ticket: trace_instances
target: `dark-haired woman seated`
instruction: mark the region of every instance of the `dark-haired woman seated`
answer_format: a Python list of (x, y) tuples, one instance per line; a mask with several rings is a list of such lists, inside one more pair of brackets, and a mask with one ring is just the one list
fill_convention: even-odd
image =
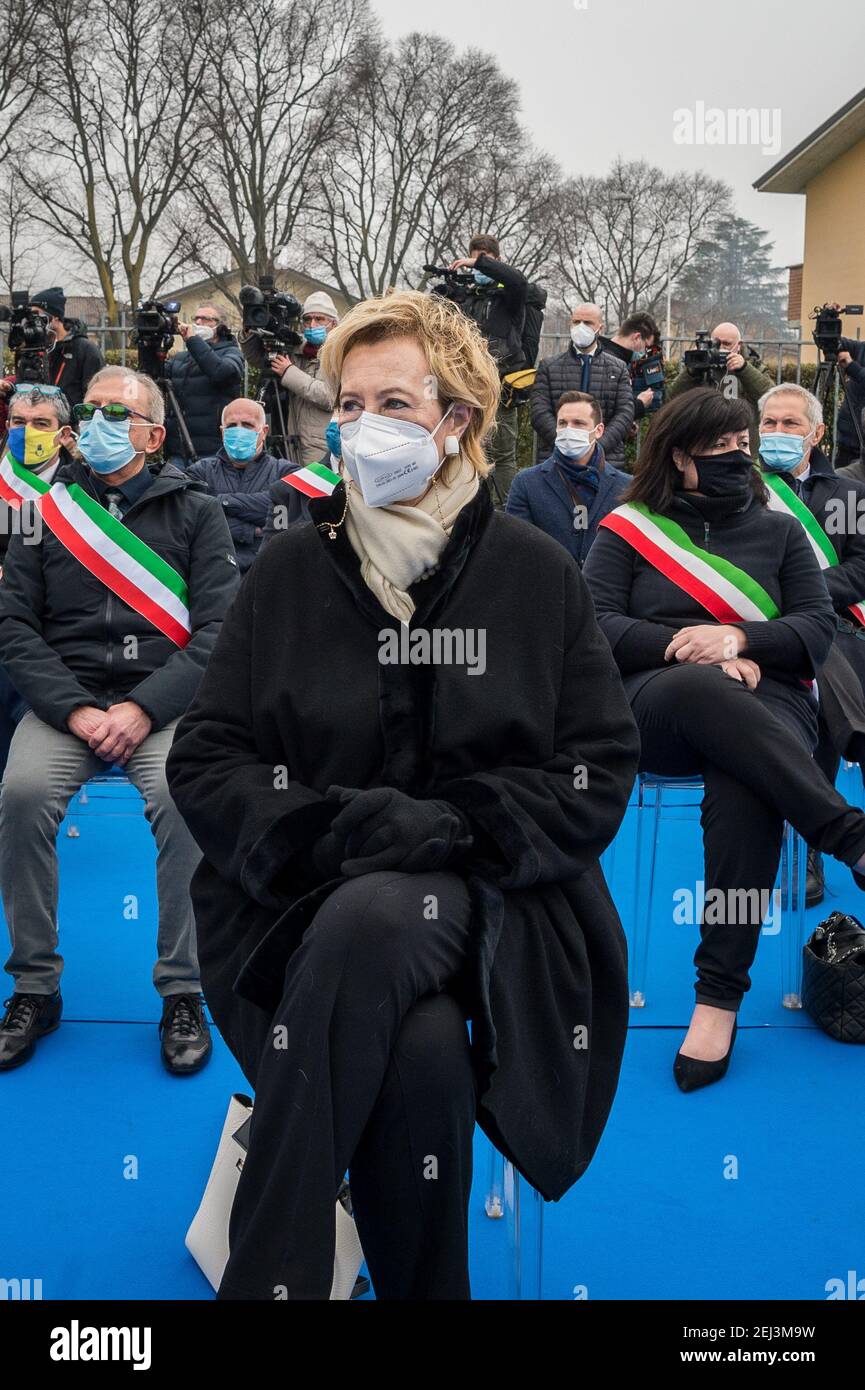
[(767, 507), (768, 492), (751, 464), (748, 405), (700, 387), (660, 410), (648, 433), (633, 480), (620, 505), (604, 520), (584, 570), (601, 626), (613, 649), (642, 737), (641, 770), (669, 776), (701, 774), (705, 784), (702, 812), (707, 900), (729, 906), (703, 925), (695, 958), (697, 1002), (685, 1042), (674, 1063), (675, 1080), (685, 1092), (718, 1080), (727, 1072), (737, 1017), (778, 868), (785, 819), (816, 847), (858, 871), (865, 870), (865, 816), (845, 802), (810, 759), (817, 737), (817, 699), (812, 682), (831, 645), (835, 628), (829, 595), (800, 525)]

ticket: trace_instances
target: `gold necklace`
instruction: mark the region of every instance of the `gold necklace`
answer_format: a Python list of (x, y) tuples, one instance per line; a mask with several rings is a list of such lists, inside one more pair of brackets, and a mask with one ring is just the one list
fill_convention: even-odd
[(336, 539), (337, 529), (342, 525), (345, 520), (349, 503), (349, 495), (353, 480), (349, 479), (346, 484), (345, 493), (345, 504), (342, 516), (338, 522), (316, 523), (318, 529), (326, 529), (328, 532), (328, 538), (331, 542)]

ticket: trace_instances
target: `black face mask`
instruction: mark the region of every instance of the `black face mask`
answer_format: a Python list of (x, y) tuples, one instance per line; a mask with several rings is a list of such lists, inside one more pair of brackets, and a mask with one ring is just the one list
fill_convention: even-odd
[(692, 460), (697, 473), (697, 490), (708, 497), (733, 497), (740, 495), (744, 497), (747, 493), (753, 465), (750, 455), (740, 450), (733, 450), (725, 453), (708, 456), (693, 456)]

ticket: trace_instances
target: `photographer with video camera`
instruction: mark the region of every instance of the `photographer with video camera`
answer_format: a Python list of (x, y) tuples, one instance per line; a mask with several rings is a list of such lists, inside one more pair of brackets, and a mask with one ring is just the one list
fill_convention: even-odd
[[(477, 234), (470, 239), (467, 257), (457, 259), (444, 270), (445, 284), (433, 286), (433, 291), (449, 299), (477, 324), (498, 367), (500, 379), (517, 369), (534, 365), (534, 357), (524, 343), (529, 295), (534, 288), (520, 271), (501, 260), (499, 241), (490, 234)], [(488, 458), (494, 467), (490, 478), (495, 506), (504, 507), (516, 470), (516, 452), (518, 428), (518, 412), (511, 403), (501, 400), (496, 416), (495, 428), (486, 444)], [(426, 271), (439, 272), (442, 268), (427, 266)]]
[[(319, 461), (327, 450), (325, 434), (334, 406), (330, 389), (320, 374), (320, 349), (340, 319), (331, 295), (324, 291), (315, 291), (306, 298), (301, 309), (297, 300), (288, 295), (276, 297), (286, 300), (284, 309), (291, 310), (290, 300), (300, 310), (301, 340), (281, 351), (279, 342), (269, 340), (259, 327), (244, 328), (239, 344), (249, 364), (264, 373), (287, 393), (284, 418), (286, 439), (281, 442), (274, 428), (274, 448), (282, 446), (293, 462), (305, 464)], [(286, 323), (297, 315), (287, 314)], [(254, 308), (254, 301), (246, 301)]]
[(720, 389), (729, 399), (744, 399), (751, 409), (753, 418), (750, 433), (752, 454), (756, 455), (759, 443), (757, 423), (760, 399), (774, 383), (770, 376), (757, 365), (759, 358), (755, 352), (746, 348), (738, 328), (734, 323), (725, 322), (717, 325), (710, 336), (702, 330), (695, 333), (696, 348), (683, 353), (681, 369), (668, 390), (671, 399), (690, 389), (708, 386)]
[[(177, 322), (177, 330), (185, 345), (184, 349), (163, 362), (164, 379), (173, 392), (177, 407), (182, 414), (195, 455), (200, 458), (214, 456), (221, 445), (220, 424), (223, 408), (241, 394), (244, 369), (240, 348), (215, 305), (204, 303), (197, 307), (192, 323)], [(180, 423), (171, 411), (166, 418), (165, 456), (182, 468), (189, 462)]]
[[(865, 406), (865, 341), (838, 336), (837, 343), (833, 343), (829, 351), (830, 360), (834, 359), (843, 375), (844, 400), (838, 412), (835, 457), (834, 461), (836, 472), (852, 466), (856, 471), (852, 475), (862, 480), (865, 476), (861, 461), (865, 453), (865, 432), (863, 428), (863, 410)], [(835, 301), (822, 307), (838, 315), (851, 312), (861, 313), (861, 306), (842, 306)], [(819, 327), (814, 336), (819, 344)]]
[(665, 382), (661, 346), (660, 328), (649, 313), (637, 312), (626, 318), (612, 338), (598, 334), (598, 341), (602, 349), (620, 358), (629, 368), (635, 411), (634, 418), (635, 422), (660, 408), (663, 403)]
[(103, 355), (97, 345), (88, 338), (86, 326), (82, 321), (65, 317), (66, 300), (63, 288), (56, 286), (30, 296), (31, 310), (43, 311), (49, 333), (53, 336), (53, 344), (48, 350), (45, 361), (45, 381), (60, 388), (72, 408), (81, 402), (91, 379), (105, 364)]

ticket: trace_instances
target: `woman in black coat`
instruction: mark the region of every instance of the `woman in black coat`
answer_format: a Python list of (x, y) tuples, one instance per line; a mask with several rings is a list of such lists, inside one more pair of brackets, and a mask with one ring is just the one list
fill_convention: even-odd
[(817, 704), (812, 683), (831, 646), (836, 626), (826, 587), (799, 522), (767, 508), (768, 492), (749, 458), (749, 406), (707, 388), (690, 391), (661, 409), (649, 430), (632, 483), (621, 504), (603, 521), (584, 570), (601, 626), (613, 649), (642, 737), (641, 771), (674, 776), (702, 773), (705, 785), (702, 813), (707, 911), (695, 960), (697, 1003), (687, 1037), (673, 1067), (680, 1089), (693, 1090), (723, 1077), (732, 1051), (736, 1019), (778, 868), (785, 819), (809, 842), (857, 870), (865, 870), (865, 816), (841, 798), (810, 758), (817, 739)]
[(577, 567), (557, 543), (490, 506), (482, 441), (496, 413), (498, 377), (477, 328), (442, 299), (407, 291), (358, 305), (328, 337), (322, 368), (339, 392), (343, 481), (310, 504), (311, 521), (273, 537), (249, 574), (169, 759), (169, 784), (205, 856), (193, 882), (202, 980), (216, 1022), (256, 1091), (250, 1148), (232, 1214), (229, 1257), (220, 1298), (327, 1298), (332, 1280), (335, 1193), (347, 1168), (362, 1245), (378, 1297), (468, 1298), (467, 1216), (474, 1118), (546, 1199), (558, 1199), (589, 1165), (614, 1096), (627, 1022), (625, 939), (597, 862), (622, 820), (637, 764), (638, 737), (621, 682)]

